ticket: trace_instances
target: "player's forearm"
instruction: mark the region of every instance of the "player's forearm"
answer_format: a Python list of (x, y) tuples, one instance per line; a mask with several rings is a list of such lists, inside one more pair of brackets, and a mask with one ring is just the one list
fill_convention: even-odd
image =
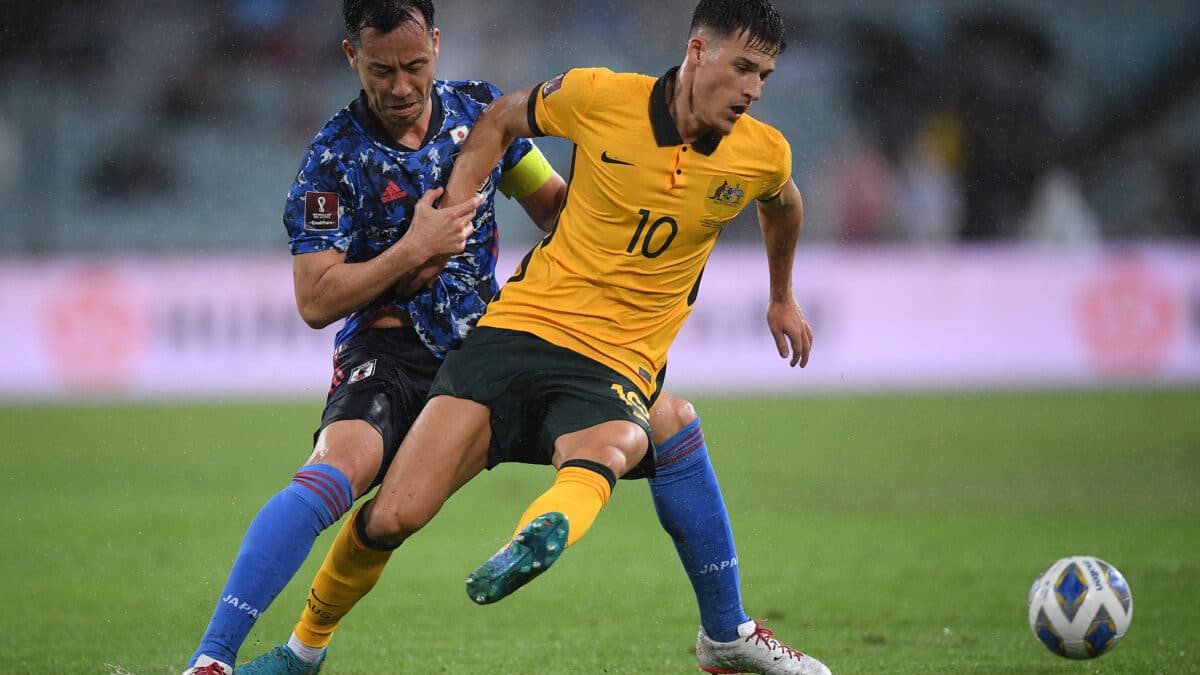
[(763, 210), (760, 214), (761, 225), (767, 252), (771, 301), (792, 301), (792, 272), (796, 248), (802, 229), (802, 216), (797, 207), (788, 207), (778, 210)]
[(795, 303), (792, 291), (792, 270), (795, 252), (802, 230), (804, 213), (802, 196), (793, 181), (789, 179), (773, 199), (758, 202), (758, 214), (767, 252), (770, 277), (770, 298), (772, 302), (782, 302)]
[(311, 327), (320, 329), (344, 318), (395, 287), (407, 288), (425, 263), (416, 253), (399, 242), (371, 261), (356, 263), (341, 262), (327, 267), (314, 279), (303, 282), (298, 278), (296, 292), (298, 309), (305, 322)]

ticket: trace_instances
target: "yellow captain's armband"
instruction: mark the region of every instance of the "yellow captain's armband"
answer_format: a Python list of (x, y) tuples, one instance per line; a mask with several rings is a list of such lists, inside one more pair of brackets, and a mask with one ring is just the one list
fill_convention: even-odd
[(499, 186), (500, 191), (507, 197), (511, 199), (521, 199), (534, 193), (545, 184), (553, 173), (553, 169), (535, 144), (531, 150), (509, 171), (503, 174)]

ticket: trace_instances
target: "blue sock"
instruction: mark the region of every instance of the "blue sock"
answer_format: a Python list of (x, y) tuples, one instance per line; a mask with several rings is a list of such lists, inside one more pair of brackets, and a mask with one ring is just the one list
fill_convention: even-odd
[(700, 610), (701, 624), (712, 639), (725, 643), (738, 638), (737, 626), (750, 620), (742, 608), (737, 556), (728, 515), (697, 419), (659, 446), (655, 477), (649, 481), (653, 500), (661, 524), (674, 540), (677, 551), (692, 584)]
[(256, 620), (287, 584), (306, 558), (319, 534), (339, 519), (352, 505), (354, 499), (349, 479), (338, 470), (325, 464), (312, 464), (300, 469), (287, 487), (272, 497), (260, 510), (248, 528), (209, 625), (199, 646), (189, 663), (190, 668), (202, 654), (231, 665), (235, 663), (237, 653)]

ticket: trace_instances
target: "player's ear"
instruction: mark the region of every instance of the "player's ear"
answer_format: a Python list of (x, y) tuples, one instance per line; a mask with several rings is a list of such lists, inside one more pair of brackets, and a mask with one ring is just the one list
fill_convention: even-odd
[(439, 53), (440, 37), (440, 30), (436, 27), (432, 29), (432, 46), (433, 54), (435, 59), (437, 58)]
[(687, 50), (687, 59), (692, 66), (698, 66), (707, 48), (707, 39), (702, 31), (691, 36), (688, 43)]
[(347, 39), (342, 42), (341, 46), (351, 68), (352, 69), (356, 69), (355, 57), (356, 53), (353, 45), (350, 40)]

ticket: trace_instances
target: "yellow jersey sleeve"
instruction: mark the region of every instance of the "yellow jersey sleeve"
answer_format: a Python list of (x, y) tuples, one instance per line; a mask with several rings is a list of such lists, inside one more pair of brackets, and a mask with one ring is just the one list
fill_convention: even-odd
[(769, 156), (780, 158), (775, 169), (764, 182), (762, 191), (757, 198), (762, 201), (769, 201), (777, 198), (792, 176), (792, 156), (790, 145), (782, 135), (776, 132), (774, 136), (776, 141), (768, 148)]
[(613, 75), (612, 71), (602, 68), (576, 68), (549, 80), (539, 86), (530, 100), (529, 119), (531, 129), (538, 136), (553, 136), (574, 140), (578, 134), (581, 120), (585, 117), (603, 83)]
[(533, 145), (529, 152), (510, 170), (503, 174), (498, 187), (503, 194), (510, 199), (521, 199), (534, 193), (544, 185), (553, 173), (553, 169), (537, 146)]

